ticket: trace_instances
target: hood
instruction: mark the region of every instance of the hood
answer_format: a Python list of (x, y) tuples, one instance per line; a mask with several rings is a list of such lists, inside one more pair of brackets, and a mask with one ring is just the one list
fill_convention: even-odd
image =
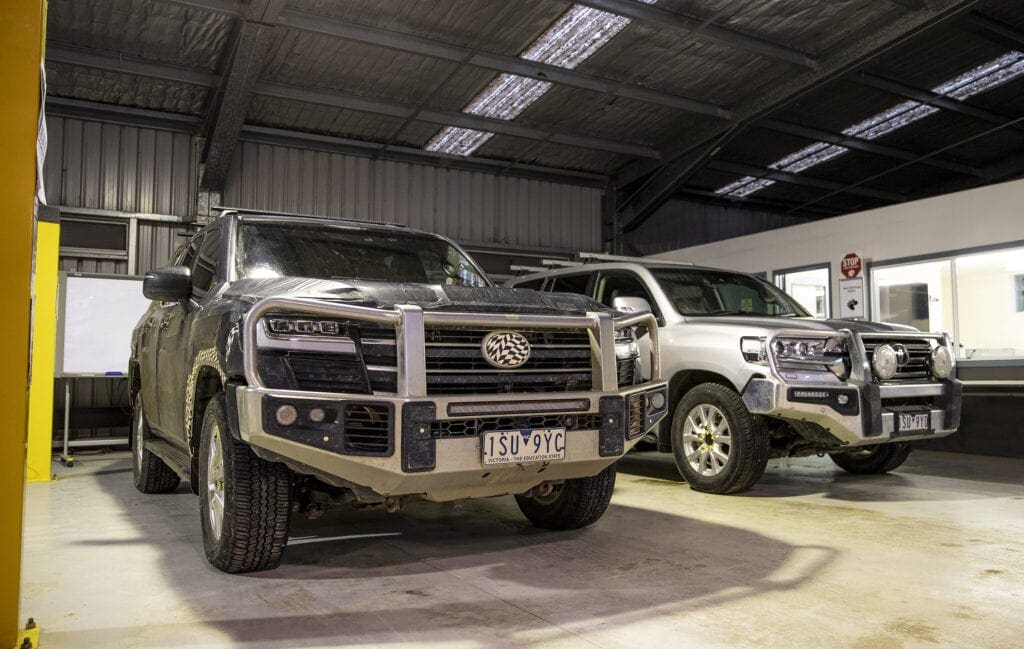
[(914, 332), (918, 330), (913, 327), (897, 324), (855, 320), (837, 319), (824, 320), (811, 318), (783, 317), (709, 316), (707, 317), (687, 317), (688, 323), (762, 329), (768, 331), (782, 329), (791, 329), (813, 331), (831, 331), (846, 329), (859, 333), (892, 332)]
[(267, 297), (288, 297), (317, 299), (373, 308), (389, 309), (399, 304), (415, 305), (427, 310), (442, 310), (466, 312), (511, 313), (549, 315), (582, 315), (589, 311), (612, 312), (609, 308), (585, 296), (565, 293), (541, 293), (533, 290), (498, 287), (463, 287), (459, 286), (299, 278), (273, 278), (269, 279), (242, 279), (231, 284), (223, 294), (223, 298), (243, 300), (252, 303)]

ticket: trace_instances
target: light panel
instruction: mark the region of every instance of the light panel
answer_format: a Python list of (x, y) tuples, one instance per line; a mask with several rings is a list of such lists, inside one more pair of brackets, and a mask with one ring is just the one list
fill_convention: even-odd
[[(578, 66), (630, 23), (630, 18), (577, 4), (569, 9), (520, 54), (521, 58), (570, 69)], [(552, 83), (517, 75), (501, 73), (471, 101), (462, 112), (503, 120), (513, 120), (551, 88)], [(493, 133), (455, 127), (445, 127), (423, 147), (427, 150), (463, 156), (470, 155), (491, 137)], [(639, 0), (647, 4), (653, 4), (658, 0)]]
[[(964, 100), (1010, 81), (1024, 74), (1024, 53), (1012, 51), (932, 88), (933, 93), (958, 100)], [(915, 101), (905, 101), (842, 130), (844, 135), (870, 140), (879, 138), (939, 111), (937, 107)], [(848, 151), (847, 147), (820, 142), (816, 142), (768, 165), (772, 169), (793, 173), (798, 173), (844, 154)], [(746, 176), (715, 190), (716, 194), (738, 198), (743, 198), (774, 184), (773, 180)]]

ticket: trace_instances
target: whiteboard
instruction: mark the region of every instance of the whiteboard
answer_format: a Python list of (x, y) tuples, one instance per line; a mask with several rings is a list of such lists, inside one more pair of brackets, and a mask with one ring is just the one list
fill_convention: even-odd
[(142, 277), (61, 273), (59, 287), (56, 373), (58, 377), (73, 376), (114, 376), (127, 374), (132, 331), (151, 303), (142, 293)]

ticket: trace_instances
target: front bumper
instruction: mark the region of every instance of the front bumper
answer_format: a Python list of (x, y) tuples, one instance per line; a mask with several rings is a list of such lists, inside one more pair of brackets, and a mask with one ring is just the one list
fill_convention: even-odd
[[(751, 379), (742, 395), (745, 404), (752, 413), (815, 424), (826, 430), (841, 446), (861, 446), (897, 441), (909, 441), (942, 437), (953, 433), (959, 428), (963, 387), (955, 378), (955, 364), (951, 379), (880, 383), (873, 376), (863, 339), (882, 338), (934, 339), (934, 344), (952, 348), (948, 335), (913, 333), (861, 334), (842, 329), (849, 353), (849, 377), (843, 381), (830, 371), (805, 363), (805, 367), (787, 370), (778, 366), (770, 353), (768, 377)], [(898, 421), (901, 415), (928, 415), (928, 430), (901, 430)], [(777, 331), (765, 341), (768, 350), (775, 337), (810, 337), (835, 335), (792, 331)]]
[[(262, 456), (335, 485), (363, 487), (380, 496), (416, 495), (437, 501), (522, 493), (541, 483), (595, 475), (618, 459), (667, 413), (667, 384), (657, 381), (614, 393), (600, 392), (541, 394), (497, 395), (420, 398), (405, 398), (375, 395), (349, 395), (235, 386), (232, 400), (238, 414), (238, 434)], [(448, 424), (497, 417), (559, 419), (574, 424), (566, 430), (565, 460), (509, 465), (483, 465), (480, 436), (438, 437), (435, 432)], [(330, 412), (345, 412), (346, 406), (386, 414), (386, 442), (370, 454), (356, 445), (346, 445), (345, 421), (310, 422), (307, 414), (314, 407)], [(299, 414), (297, 423), (283, 428), (274, 420), (273, 410), (285, 403), (293, 405)], [(659, 409), (652, 406), (653, 394), (661, 394)]]
[[(843, 445), (857, 446), (896, 441), (909, 441), (942, 437), (954, 433), (959, 426), (962, 389), (960, 382), (954, 379), (938, 383), (892, 386), (847, 383), (823, 385), (819, 383), (788, 383), (772, 378), (755, 378), (750, 381), (742, 396), (745, 404), (750, 412), (779, 418), (809, 422), (821, 426)], [(897, 430), (896, 421), (901, 412), (929, 413), (930, 430), (910, 433)], [(906, 401), (924, 405), (903, 405)]]

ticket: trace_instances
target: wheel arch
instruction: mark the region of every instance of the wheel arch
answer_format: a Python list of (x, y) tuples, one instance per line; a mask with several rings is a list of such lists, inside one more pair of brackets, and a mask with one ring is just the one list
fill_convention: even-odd
[(197, 368), (192, 385), (193, 395), (191, 409), (187, 421), (187, 437), (192, 458), (198, 457), (199, 434), (207, 408), (212, 399), (224, 390), (224, 385), (220, 370), (210, 365), (202, 365)]

